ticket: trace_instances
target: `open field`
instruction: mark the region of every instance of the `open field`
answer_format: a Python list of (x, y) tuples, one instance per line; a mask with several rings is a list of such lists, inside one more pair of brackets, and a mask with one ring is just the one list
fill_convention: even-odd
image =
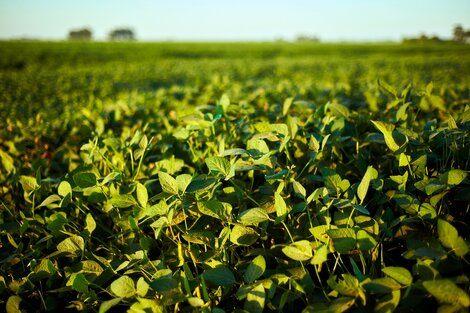
[(0, 305), (9, 311), (56, 311), (67, 306), (71, 311), (192, 312), (404, 312), (419, 311), (465, 312), (470, 306), (470, 200), (470, 45), (445, 44), (435, 45), (274, 43), (123, 43), (19, 42), (0, 42)]

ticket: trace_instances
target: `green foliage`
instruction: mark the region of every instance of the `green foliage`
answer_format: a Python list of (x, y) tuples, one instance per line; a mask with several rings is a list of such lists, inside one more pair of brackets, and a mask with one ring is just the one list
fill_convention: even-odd
[(105, 44), (0, 42), (0, 96), (2, 125), (0, 133), (0, 295), (6, 312), (76, 310), (91, 312), (226, 312), (237, 311), (257, 312), (434, 311), (465, 312), (469, 306), (469, 201), (470, 109), (468, 98), (470, 49), (464, 45), (417, 47), (360, 45), (260, 44)]

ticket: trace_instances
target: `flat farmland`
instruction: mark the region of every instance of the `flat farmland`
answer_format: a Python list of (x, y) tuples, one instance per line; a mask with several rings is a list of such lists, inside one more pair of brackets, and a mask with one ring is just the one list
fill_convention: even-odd
[(12, 313), (20, 308), (29, 311), (83, 310), (87, 312), (400, 312), (421, 311), (464, 312), (469, 309), (470, 181), (470, 44), (345, 44), (273, 42), (269, 43), (146, 43), (3, 41), (0, 47), (0, 306)]

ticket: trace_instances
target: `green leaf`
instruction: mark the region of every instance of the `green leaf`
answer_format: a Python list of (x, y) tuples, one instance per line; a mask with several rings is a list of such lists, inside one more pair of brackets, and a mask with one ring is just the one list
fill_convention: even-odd
[(329, 313), (332, 312), (336, 313), (345, 312), (354, 305), (355, 301), (355, 299), (354, 298), (346, 297), (340, 297), (340, 298), (333, 300), (330, 304), (327, 312)]
[(61, 197), (58, 195), (54, 195), (56, 194), (49, 196), (41, 202), (41, 203), (38, 207), (48, 206), (48, 205), (61, 201)]
[[(87, 293), (88, 291), (88, 287), (89, 283), (84, 274), (82, 273), (73, 273), (69, 281), (71, 283), (72, 289), (81, 293)], [(69, 283), (66, 284), (69, 285)]]
[(262, 313), (265, 305), (265, 301), (266, 297), (265, 290), (262, 284), (258, 284), (258, 285), (251, 289), (250, 291), (247, 295), (244, 306), (244, 309), (249, 312), (254, 313)]
[(446, 221), (438, 218), (438, 235), (439, 239), (444, 247), (448, 248), (453, 250), (457, 256), (463, 256), (469, 252), (468, 246), (463, 238), (458, 235), (456, 228)]
[(286, 99), (285, 100), (283, 104), (283, 116), (286, 116), (289, 111), (290, 108), (293, 102), (293, 97), (290, 97)]
[(282, 251), (285, 255), (294, 260), (299, 261), (305, 261), (310, 259), (313, 257), (312, 248), (309, 241), (305, 240), (301, 240), (290, 244), (282, 249)]
[(327, 261), (327, 257), (329, 250), (328, 246), (326, 244), (322, 244), (315, 250), (313, 258), (311, 261), (311, 264), (315, 264), (317, 265), (322, 264)]
[(211, 200), (207, 201), (199, 201), (197, 204), (198, 210), (202, 213), (209, 216), (219, 219), (222, 214), (224, 210), (224, 207), (222, 202), (215, 200)]
[(163, 191), (169, 194), (173, 195), (177, 195), (179, 190), (177, 180), (170, 175), (164, 172), (159, 172), (158, 175), (159, 181)]
[(363, 202), (369, 188), (370, 181), (377, 178), (379, 174), (376, 169), (372, 166), (367, 166), (367, 170), (358, 187), (357, 188), (357, 195), (361, 201), (361, 205)]
[(151, 288), (158, 292), (159, 293), (164, 293), (172, 290), (178, 287), (178, 282), (172, 277), (173, 273), (170, 269), (160, 269), (152, 276), (156, 278), (149, 284)]
[(455, 227), (453, 226), (448, 222), (444, 220), (438, 218), (438, 222), (437, 226), (439, 239), (445, 248), (453, 248), (454, 242), (456, 241), (458, 237), (458, 233)]
[(244, 211), (240, 213), (237, 217), (237, 220), (241, 223), (247, 225), (256, 225), (265, 221), (269, 220), (269, 216), (265, 209), (257, 207), (256, 208), (252, 208)]
[(87, 213), (85, 223), (86, 221), (86, 226), (85, 228), (88, 232), (91, 236), (91, 234), (96, 228), (96, 223), (93, 217), (90, 213)]
[(436, 298), (439, 302), (444, 303), (463, 306), (464, 307), (470, 307), (470, 297), (465, 291), (458, 287), (455, 283), (450, 280), (446, 279), (439, 279), (441, 280), (424, 281), (423, 284), (424, 288)]
[(357, 247), (361, 250), (368, 251), (372, 250), (377, 244), (376, 240), (369, 233), (362, 229), (359, 229), (356, 234)]
[(395, 290), (390, 293), (385, 295), (379, 299), (377, 304), (375, 305), (374, 310), (375, 313), (390, 313), (394, 311), (398, 305), (400, 301), (401, 294), (400, 290)]
[(72, 255), (77, 256), (81, 254), (84, 249), (85, 245), (84, 240), (81, 236), (74, 235), (74, 236), (67, 238), (61, 242), (57, 245), (57, 250), (60, 252), (67, 252)]
[(353, 297), (360, 295), (363, 291), (356, 277), (355, 277), (350, 274), (342, 274), (343, 280), (336, 281), (336, 276), (331, 276), (327, 281), (328, 286), (332, 289), (336, 291), (340, 294), (344, 296)]
[(374, 279), (368, 282), (363, 284), (363, 286), (366, 290), (367, 292), (374, 293), (389, 293), (399, 289), (402, 287), (395, 280), (387, 277), (383, 278), (380, 278)]
[(13, 295), (8, 298), (6, 305), (6, 312), (9, 313), (21, 313), (20, 307), (20, 303), (22, 300), (19, 296)]
[(225, 110), (227, 109), (230, 104), (230, 100), (228, 96), (229, 95), (223, 94), (220, 99), (220, 104), (224, 109)]
[(397, 92), (395, 88), (394, 88), (390, 85), (389, 84), (382, 80), (378, 79), (377, 82), (380, 88), (395, 98), (397, 98)]
[(220, 266), (215, 268), (204, 271), (203, 276), (205, 280), (206, 281), (216, 286), (222, 286), (227, 287), (233, 285), (236, 281), (234, 276), (231, 270), (228, 268), (224, 266)]
[(220, 173), (224, 176), (225, 180), (229, 179), (232, 173), (231, 172), (231, 167), (230, 162), (226, 159), (222, 157), (210, 157), (205, 159), (205, 162), (210, 172), (216, 175)]
[(24, 177), (23, 175), (19, 177), (19, 181), (22, 186), (23, 190), (27, 193), (30, 193), (35, 190), (40, 186), (38, 185), (35, 177), (25, 176)]
[(124, 195), (119, 194), (110, 199), (109, 203), (115, 207), (120, 208), (126, 208), (132, 206), (136, 204), (136, 202), (133, 196), (128, 194), (122, 194)]
[(243, 276), (245, 281), (249, 284), (250, 284), (262, 276), (266, 268), (266, 263), (265, 258), (261, 255), (259, 255), (253, 259), (249, 264)]
[(117, 172), (112, 172), (106, 176), (101, 183), (101, 185), (105, 185), (110, 182), (114, 181), (118, 179), (121, 179), (122, 176), (121, 173)]
[(288, 208), (283, 198), (280, 194), (279, 192), (275, 192), (275, 206), (277, 217), (284, 218), (289, 212)]
[(189, 297), (187, 300), (191, 307), (202, 307), (204, 304), (204, 300), (200, 298), (194, 297)]
[(257, 240), (259, 236), (257, 232), (251, 228), (239, 225), (235, 225), (232, 229), (230, 235), (230, 241), (235, 244), (237, 245), (244, 246), (249, 246), (255, 243)]
[(76, 174), (72, 177), (75, 184), (81, 188), (86, 188), (96, 186), (97, 182), (95, 174), (91, 172), (82, 172)]
[(293, 181), (292, 184), (295, 194), (301, 198), (305, 199), (306, 197), (306, 190), (299, 182), (295, 181)]
[(102, 302), (99, 309), (99, 313), (104, 313), (108, 311), (113, 307), (120, 303), (122, 299), (123, 298), (115, 298), (110, 300)]
[(350, 228), (342, 228), (338, 229), (329, 229), (325, 231), (330, 237), (333, 241), (334, 246), (335, 250), (341, 253), (346, 253), (355, 248), (356, 244), (356, 234), (354, 230)]
[(141, 297), (145, 297), (147, 293), (150, 286), (149, 285), (145, 280), (143, 277), (140, 277), (137, 282), (136, 289), (136, 293)]
[(9, 174), (15, 170), (13, 158), (8, 154), (2, 150), (0, 148), (0, 157), (2, 165), (5, 169), (7, 173), (8, 174)]
[(401, 284), (405, 286), (408, 286), (412, 284), (413, 278), (411, 274), (406, 268), (390, 266), (391, 267), (386, 267), (382, 269), (382, 272), (388, 276), (394, 279)]
[(148, 198), (148, 193), (146, 187), (140, 183), (137, 183), (136, 186), (136, 192), (137, 202), (138, 202), (140, 206), (145, 208), (147, 206)]
[(181, 174), (176, 177), (176, 181), (178, 186), (178, 189), (181, 194), (185, 194), (184, 193), (191, 182), (192, 180), (192, 176), (188, 174)]
[(63, 181), (59, 184), (58, 189), (58, 194), (63, 197), (66, 197), (67, 195), (72, 193), (72, 189), (70, 183), (66, 181)]
[(136, 292), (135, 286), (134, 282), (131, 277), (125, 275), (120, 277), (111, 283), (110, 287), (110, 291), (116, 296), (122, 298), (129, 298), (135, 296)]
[(382, 121), (371, 121), (374, 125), (384, 136), (385, 142), (388, 147), (388, 148), (394, 152), (398, 150), (400, 148), (393, 138), (392, 133), (395, 127), (393, 124), (381, 122)]
[(469, 175), (466, 171), (458, 169), (452, 169), (439, 176), (439, 180), (444, 184), (451, 185), (458, 185)]
[(145, 136), (144, 134), (139, 142), (139, 147), (144, 150), (148, 147), (148, 139), (146, 135)]

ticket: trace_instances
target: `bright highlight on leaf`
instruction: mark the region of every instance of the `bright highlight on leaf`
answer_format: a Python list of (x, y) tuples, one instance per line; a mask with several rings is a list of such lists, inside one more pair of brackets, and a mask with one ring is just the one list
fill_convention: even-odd
[(393, 124), (379, 121), (371, 121), (378, 130), (383, 134), (385, 141), (385, 142), (389, 149), (393, 151), (393, 152), (397, 151), (400, 147), (398, 145), (395, 141), (392, 134), (395, 127)]

